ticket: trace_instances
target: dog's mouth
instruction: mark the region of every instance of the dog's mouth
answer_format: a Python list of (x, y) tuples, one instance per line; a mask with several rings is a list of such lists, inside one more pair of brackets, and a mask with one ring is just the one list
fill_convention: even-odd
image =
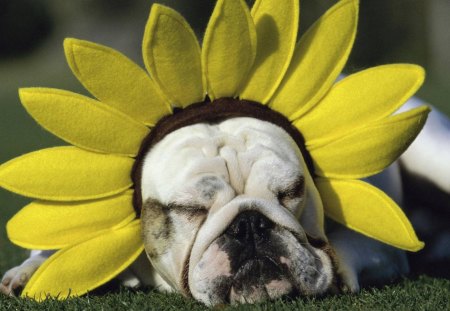
[(275, 259), (268, 257), (250, 259), (243, 263), (231, 279), (231, 286), (228, 295), (226, 296), (227, 302), (236, 303), (249, 303), (276, 298), (280, 296), (287, 295), (293, 293), (295, 289), (289, 276), (287, 269), (281, 264), (276, 262)]
[(189, 290), (195, 298), (209, 305), (213, 305), (225, 303), (253, 303), (265, 300), (274, 299), (287, 295), (312, 295), (324, 293), (330, 286), (333, 276), (330, 258), (322, 250), (312, 247), (308, 242), (303, 242), (292, 232), (274, 224), (257, 212), (250, 211), (240, 214), (227, 229), (208, 246), (199, 260), (192, 269), (189, 282)]

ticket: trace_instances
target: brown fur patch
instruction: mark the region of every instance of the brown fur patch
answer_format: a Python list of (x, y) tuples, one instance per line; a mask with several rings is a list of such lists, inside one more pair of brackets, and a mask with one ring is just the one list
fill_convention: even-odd
[(168, 208), (169, 208), (172, 213), (178, 214), (184, 216), (188, 220), (192, 222), (193, 221), (199, 218), (205, 218), (208, 212), (209, 211), (205, 208), (207, 207), (199, 206), (188, 206), (173, 204), (169, 204)]
[(153, 258), (165, 252), (169, 247), (173, 240), (173, 227), (172, 222), (168, 214), (169, 211), (167, 207), (156, 200), (150, 199), (144, 203), (141, 216), (142, 226), (142, 232), (145, 249), (149, 257)]

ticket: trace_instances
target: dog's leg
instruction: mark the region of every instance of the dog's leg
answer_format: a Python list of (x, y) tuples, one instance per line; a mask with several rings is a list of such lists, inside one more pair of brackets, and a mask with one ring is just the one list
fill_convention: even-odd
[[(412, 271), (416, 273), (425, 273), (436, 276), (450, 278), (447, 266), (450, 259), (450, 164), (450, 118), (433, 108), (421, 133), (400, 159), (405, 192), (405, 203), (406, 211), (419, 237), (424, 240), (426, 245), (424, 250), (410, 255)], [(412, 99), (401, 110), (407, 110), (419, 105), (423, 104), (419, 99)]]
[[(370, 182), (380, 188), (401, 205), (406, 205), (406, 211), (412, 222), (420, 238), (425, 239), (426, 248), (417, 254), (418, 259), (414, 265), (428, 266), (447, 261), (450, 256), (450, 232), (448, 228), (449, 218), (448, 208), (450, 203), (450, 120), (437, 110), (433, 109), (422, 131), (406, 152), (400, 158), (403, 176), (406, 188), (413, 186), (411, 193), (415, 196), (411, 201), (410, 194), (403, 194), (402, 183), (399, 172), (399, 166), (395, 163), (381, 174), (369, 178)], [(340, 265), (340, 271), (349, 290), (353, 292), (358, 291), (360, 286), (385, 283), (407, 273), (409, 268), (405, 253), (361, 235), (338, 225), (329, 232), (328, 236), (337, 254)], [(420, 99), (412, 98), (398, 112), (406, 111), (424, 104)], [(426, 185), (432, 185), (440, 191), (441, 195)], [(436, 211), (439, 215), (439, 207), (441, 211), (440, 216), (436, 217)], [(415, 208), (411, 208), (410, 204), (414, 202)], [(436, 197), (441, 202), (436, 202)]]
[(14, 296), (18, 295), (25, 286), (31, 277), (34, 273), (42, 264), (46, 259), (54, 253), (54, 251), (49, 251), (33, 250), (30, 257), (24, 261), (21, 265), (13, 268), (7, 271), (3, 277), (0, 286), (0, 292), (4, 294)]
[[(450, 193), (450, 119), (433, 107), (433, 108), (423, 129), (415, 140), (407, 150), (401, 157), (400, 160), (404, 169), (418, 177), (422, 178), (431, 183), (446, 193)], [(420, 99), (414, 98), (406, 103), (399, 111), (406, 111), (424, 104)]]
[[(3, 277), (0, 284), (0, 293), (3, 294), (13, 296), (18, 296), (36, 270), (56, 251), (52, 251), (32, 250), (29, 258), (25, 260), (22, 264), (11, 269), (6, 272)], [(138, 288), (143, 286), (147, 286), (155, 288), (161, 291), (169, 292), (173, 290), (159, 275), (152, 267), (144, 252), (136, 260), (133, 264), (117, 276), (117, 278), (121, 283), (124, 286), (132, 288)]]

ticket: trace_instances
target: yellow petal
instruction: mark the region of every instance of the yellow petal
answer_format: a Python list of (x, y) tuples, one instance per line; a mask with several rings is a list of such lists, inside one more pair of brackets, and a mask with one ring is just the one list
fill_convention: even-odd
[(316, 184), (321, 194), (324, 205), (326, 215), (332, 219), (362, 234), (398, 248), (411, 251), (417, 251), (423, 248), (424, 243), (419, 241), (409, 221), (400, 208), (388, 196), (378, 189), (364, 182), (355, 180), (337, 180), (317, 179)]
[(216, 6), (210, 19), (206, 31), (202, 51), (202, 66), (208, 85), (208, 95), (212, 100), (217, 98), (226, 97), (235, 97), (238, 95), (243, 83), (245, 83), (249, 72), (254, 62), (256, 51), (256, 31), (249, 10), (243, 0), (218, 0)]
[(34, 249), (60, 249), (73, 244), (79, 243), (99, 234), (99, 232), (123, 226), (132, 221), (136, 216), (132, 202), (132, 191), (105, 199), (80, 202), (66, 202), (36, 201), (26, 206), (13, 217), (7, 224), (7, 231), (9, 239), (15, 244), (25, 248)]
[(251, 100), (261, 103), (267, 103), (279, 85), (289, 65), (295, 46), (299, 20), (299, 0), (293, 0), (274, 1), (268, 0), (257, 0), (251, 12), (256, 28), (258, 41), (257, 45), (256, 58), (247, 84), (241, 93), (240, 98)]
[(175, 11), (167, 7), (155, 3), (152, 8), (148, 22), (146, 26), (145, 31), (142, 49), (145, 66), (161, 89), (173, 105), (184, 107), (194, 103), (203, 101), (206, 94), (201, 67), (201, 55), (199, 43), (193, 31), (183, 17)]
[(82, 243), (65, 248), (52, 255), (35, 273), (25, 287), (22, 293), (22, 297), (30, 297), (39, 301), (44, 300), (48, 295), (62, 300), (70, 297), (82, 295), (96, 288), (112, 279), (129, 266), (140, 254), (143, 250), (143, 246), (140, 231), (140, 221), (137, 220), (120, 229), (107, 231)]
[(94, 199), (106, 197), (123, 192), (132, 185), (130, 174), (133, 163), (132, 159), (125, 157), (88, 152), (74, 147), (56, 147), (36, 151), (14, 159), (0, 166), (0, 186), (10, 191), (29, 197), (46, 200), (65, 201), (74, 201)]
[(298, 118), (316, 104), (325, 94), (334, 82), (344, 66), (352, 47), (356, 33), (358, 6), (358, 0), (342, 0), (330, 9), (303, 35), (297, 46), (289, 68), (278, 90), (269, 104), (271, 108), (282, 113), (291, 120)]
[(293, 124), (298, 127), (308, 144), (319, 144), (325, 140), (333, 140), (373, 121), (381, 119), (390, 115), (395, 111), (413, 95), (424, 81), (424, 71), (420, 66), (405, 64), (394, 64), (374, 67), (349, 76), (337, 83), (321, 101), (317, 106)]
[(398, 158), (409, 146), (419, 133), (425, 123), (430, 110), (427, 106), (422, 106), (407, 112), (392, 116), (374, 123), (366, 127), (358, 129), (355, 132), (324, 145), (310, 148), (310, 154), (313, 159), (315, 168), (315, 173), (320, 176), (324, 176), (330, 178), (350, 178), (354, 179), (370, 176), (380, 172)]
[(68, 63), (73, 72), (81, 83), (97, 98), (101, 101), (129, 115), (136, 120), (140, 121), (150, 126), (154, 126), (160, 118), (171, 113), (171, 108), (163, 98), (161, 93), (150, 78), (146, 72), (122, 54), (108, 47), (86, 41), (74, 39), (65, 39), (64, 44), (65, 52)]
[(81, 148), (98, 152), (132, 156), (136, 155), (143, 140), (150, 131), (147, 127), (105, 104), (81, 95), (62, 90), (42, 88), (28, 88), (20, 90), (20, 99), (30, 115), (47, 130), (66, 141)]

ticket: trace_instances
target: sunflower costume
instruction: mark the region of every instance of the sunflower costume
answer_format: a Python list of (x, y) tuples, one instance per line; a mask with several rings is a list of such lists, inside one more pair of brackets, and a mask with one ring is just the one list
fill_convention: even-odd
[(140, 232), (140, 222), (133, 207), (133, 183), (130, 174), (141, 144), (161, 118), (195, 103), (214, 105), (217, 100), (228, 98), (257, 102), (285, 116), (304, 138), (306, 152), (312, 161), (312, 173), (323, 202), (326, 216), (361, 233), (401, 249), (416, 251), (423, 247), (406, 217), (398, 206), (383, 192), (359, 179), (378, 173), (396, 160), (415, 138), (424, 124), (430, 108), (420, 107), (400, 114), (392, 115), (422, 84), (425, 72), (416, 65), (399, 64), (374, 67), (349, 76), (335, 83), (349, 55), (356, 33), (358, 10), (358, 0), (342, 0), (325, 13), (296, 44), (299, 15), (298, 0), (257, 0), (250, 12), (244, 0), (218, 0), (207, 27), (202, 46), (183, 17), (171, 9), (157, 4), (153, 5), (145, 30), (142, 49), (146, 72), (117, 51), (94, 43), (66, 38), (64, 45), (67, 61), (74, 74), (95, 99), (65, 91), (47, 88), (26, 88), (19, 91), (21, 101), (30, 115), (43, 127), (72, 145), (41, 150), (14, 159), (0, 166), (0, 186), (15, 193), (37, 199), (16, 214), (7, 225), (8, 236), (13, 243), (29, 249), (58, 250), (33, 275), (21, 294), (40, 300), (49, 295), (60, 298), (81, 295), (109, 281), (131, 264), (143, 250)]

